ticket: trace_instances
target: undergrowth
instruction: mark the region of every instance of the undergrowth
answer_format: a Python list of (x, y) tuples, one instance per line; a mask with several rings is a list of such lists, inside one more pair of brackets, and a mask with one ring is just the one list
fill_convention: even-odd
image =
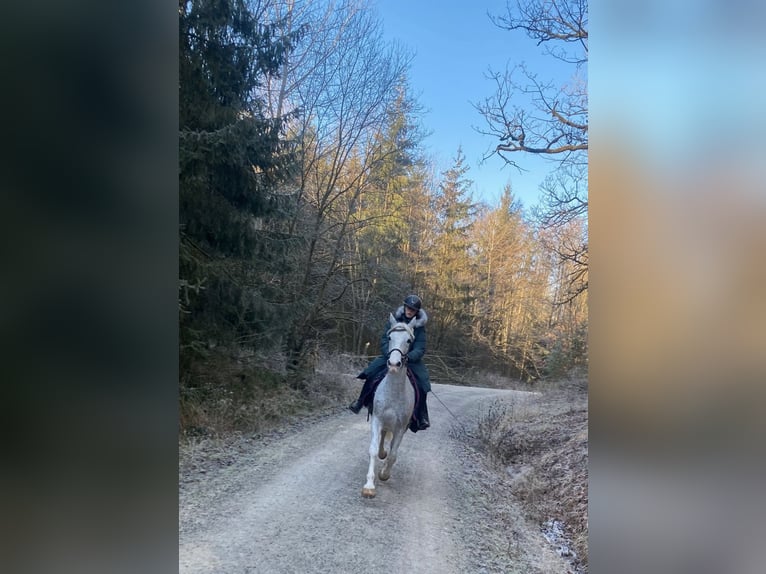
[(535, 397), (494, 402), (482, 411), (478, 419), (475, 436), (481, 449), (510, 479), (509, 483), (513, 494), (521, 501), (530, 518), (542, 525), (552, 520), (557, 520), (564, 524), (566, 533), (577, 556), (576, 562), (581, 571), (587, 571), (588, 542), (587, 489), (588, 470), (587, 381), (580, 379), (554, 382), (535, 388), (542, 393)]
[(320, 361), (316, 368), (296, 379), (268, 363), (254, 354), (221, 350), (183, 369), (179, 388), (180, 428), (181, 437), (218, 436), (234, 432), (259, 433), (283, 426), (296, 418), (328, 407), (347, 404), (354, 392), (358, 391), (350, 381), (357, 366), (337, 355), (330, 361)]

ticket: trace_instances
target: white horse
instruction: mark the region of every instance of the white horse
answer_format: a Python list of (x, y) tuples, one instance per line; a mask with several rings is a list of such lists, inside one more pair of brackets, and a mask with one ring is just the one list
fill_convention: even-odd
[[(397, 458), (398, 448), (407, 429), (413, 412), (415, 401), (415, 392), (407, 377), (406, 357), (414, 338), (413, 330), (407, 323), (398, 323), (391, 313), (390, 318), (391, 327), (388, 332), (389, 343), (388, 350), (388, 372), (375, 391), (371, 427), (372, 433), (369, 451), (370, 458), (367, 476), (367, 481), (362, 490), (362, 495), (367, 498), (372, 498), (376, 495), (375, 484), (375, 466), (377, 457), (385, 461), (378, 476), (382, 482), (390, 478), (391, 469)], [(390, 438), (390, 445), (387, 453), (384, 442)]]

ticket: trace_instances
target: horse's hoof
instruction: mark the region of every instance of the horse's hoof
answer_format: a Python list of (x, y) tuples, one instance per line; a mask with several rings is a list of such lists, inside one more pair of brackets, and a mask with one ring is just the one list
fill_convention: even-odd
[(379, 479), (382, 481), (387, 481), (390, 477), (390, 473), (386, 473), (388, 472), (381, 471), (379, 474)]
[(384, 460), (387, 456), (388, 453), (386, 451), (382, 451), (378, 453), (378, 456), (380, 460)]
[(375, 489), (362, 488), (362, 496), (366, 498), (374, 498), (376, 494), (376, 493)]

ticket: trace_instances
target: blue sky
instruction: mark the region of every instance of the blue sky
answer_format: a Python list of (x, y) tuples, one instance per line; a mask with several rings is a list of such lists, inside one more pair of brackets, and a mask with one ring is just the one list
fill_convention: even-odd
[(427, 112), (423, 120), (424, 128), (433, 133), (423, 142), (436, 161), (439, 172), (449, 167), (461, 144), (470, 170), (466, 176), (475, 181), (474, 198), (495, 204), (508, 180), (515, 194), (527, 208), (538, 202), (538, 186), (554, 165), (549, 161), (527, 155), (516, 155), (517, 164), (530, 171), (522, 173), (510, 166), (505, 166), (501, 158), (493, 156), (480, 165), (481, 159), (495, 143), (491, 137), (479, 134), (473, 127), (484, 128), (484, 120), (471, 104), (492, 95), (493, 83), (484, 77), (489, 68), (500, 71), (523, 61), (543, 78), (565, 82), (568, 78), (555, 76), (557, 61), (542, 55), (542, 48), (522, 33), (502, 30), (492, 24), (486, 13), (498, 14), (504, 12), (505, 0), (475, 0), (470, 2), (453, 0), (377, 0), (378, 10), (383, 20), (386, 36), (399, 42), (415, 54), (410, 75), (412, 90)]

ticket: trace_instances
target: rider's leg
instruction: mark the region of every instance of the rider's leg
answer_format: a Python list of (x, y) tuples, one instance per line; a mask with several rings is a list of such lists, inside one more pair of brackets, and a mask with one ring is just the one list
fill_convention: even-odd
[[(373, 381), (370, 377), (366, 377), (364, 384), (361, 390), (358, 398), (348, 406), (349, 410), (350, 410), (357, 415), (364, 405), (368, 396), (373, 390)], [(362, 378), (361, 374), (358, 378)]]
[(419, 430), (424, 430), (430, 427), (430, 423), (428, 414), (426, 401), (427, 397), (427, 393), (421, 392), (420, 399), (416, 408), (416, 412), (415, 416)]

